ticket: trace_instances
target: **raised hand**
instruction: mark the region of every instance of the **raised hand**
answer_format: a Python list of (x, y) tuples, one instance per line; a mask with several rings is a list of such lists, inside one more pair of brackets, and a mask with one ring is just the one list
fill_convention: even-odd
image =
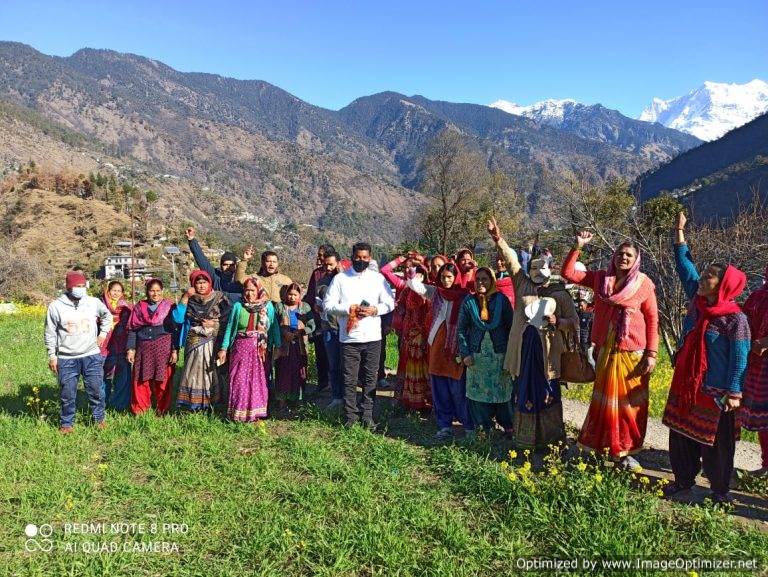
[(249, 245), (249, 246), (245, 248), (243, 255), (243, 260), (248, 261), (249, 261), (253, 258), (254, 250), (253, 245)]
[(576, 241), (578, 248), (582, 248), (589, 243), (590, 243), (594, 236), (592, 232), (584, 230), (576, 234)]
[(500, 241), (501, 236), (501, 232), (496, 220), (495, 217), (491, 217), (487, 222), (487, 230), (492, 239), (496, 242)]
[(191, 240), (195, 238), (195, 234), (196, 234), (194, 227), (188, 227), (185, 231), (186, 236), (188, 240)]
[(687, 223), (687, 217), (682, 209), (676, 216), (675, 224), (676, 230), (683, 230)]

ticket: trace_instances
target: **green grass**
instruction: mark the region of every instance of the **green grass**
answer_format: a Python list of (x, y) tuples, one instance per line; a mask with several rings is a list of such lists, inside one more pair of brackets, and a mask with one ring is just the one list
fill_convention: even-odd
[[(519, 556), (607, 556), (643, 554), (657, 556), (754, 556), (768, 562), (768, 535), (742, 527), (713, 508), (678, 506), (660, 500), (628, 476), (592, 464), (583, 472), (552, 458), (542, 470), (524, 475), (522, 458), (500, 467), (500, 441), (481, 440), (469, 446), (427, 444), (415, 433), (396, 438), (340, 427), (336, 419), (309, 406), (294, 420), (270, 420), (262, 430), (201, 415), (174, 415), (160, 419), (149, 413), (139, 417), (110, 413), (105, 432), (86, 425), (87, 411), (79, 410), (75, 434), (61, 437), (54, 424), (29, 416), (24, 399), (38, 385), (42, 399), (56, 399), (41, 342), (42, 320), (39, 313), (0, 318), (0, 568), (8, 575), (63, 575), (200, 576), (205, 575), (454, 576), (519, 574), (514, 564)], [(64, 534), (64, 523), (116, 523), (159, 524), (160, 534), (102, 535)], [(154, 542), (174, 542), (180, 550), (172, 553), (82, 553), (86, 543)], [(23, 529), (27, 523), (54, 525), (54, 553), (25, 553)], [(399, 430), (434, 432), (433, 426), (408, 416)], [(188, 533), (162, 533), (162, 523), (187, 524)], [(517, 470), (514, 482), (505, 475)], [(68, 544), (79, 552), (63, 551)]]

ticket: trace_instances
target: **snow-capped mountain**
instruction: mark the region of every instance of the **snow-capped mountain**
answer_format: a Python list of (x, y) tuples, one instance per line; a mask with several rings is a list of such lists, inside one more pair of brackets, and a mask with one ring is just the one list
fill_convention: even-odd
[(686, 132), (706, 141), (714, 140), (731, 130), (747, 123), (768, 110), (768, 83), (757, 79), (744, 84), (735, 84), (719, 83), (707, 81), (700, 87), (683, 96), (667, 100), (654, 98), (652, 104), (641, 113), (639, 120), (661, 123), (665, 126)]
[(523, 116), (541, 124), (574, 134), (585, 139), (606, 143), (634, 153), (639, 153), (649, 158), (655, 163), (664, 162), (684, 151), (699, 145), (701, 141), (694, 136), (656, 124), (645, 122), (627, 117), (615, 110), (609, 109), (599, 104), (586, 105), (571, 99), (549, 99), (527, 106), (522, 106), (506, 100), (498, 100), (489, 106), (517, 116)]
[(543, 123), (555, 126), (559, 126), (563, 121), (567, 112), (577, 106), (584, 106), (571, 99), (548, 99), (526, 106), (522, 106), (512, 102), (504, 100), (498, 100), (488, 106), (499, 109), (511, 114), (527, 117)]

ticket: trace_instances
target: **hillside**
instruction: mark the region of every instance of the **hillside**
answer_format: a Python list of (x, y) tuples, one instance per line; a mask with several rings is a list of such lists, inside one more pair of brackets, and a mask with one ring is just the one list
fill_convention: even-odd
[(728, 218), (740, 205), (749, 203), (755, 191), (759, 191), (762, 198), (768, 198), (768, 114), (764, 114), (747, 124), (728, 133), (723, 137), (682, 154), (656, 171), (642, 175), (635, 184), (635, 191), (642, 201), (666, 193), (682, 199), (693, 209), (694, 216), (701, 219), (711, 219)]
[[(78, 134), (102, 143), (105, 151), (141, 175), (168, 175), (217, 199), (213, 202), (197, 197), (163, 199), (168, 212), (186, 213), (201, 225), (215, 219), (223, 230), (237, 218), (247, 219), (254, 214), (256, 223), (267, 224), (269, 229), (292, 228), (328, 229), (335, 238), (350, 239), (362, 233), (379, 244), (399, 241), (401, 221), (408, 220), (422, 202), (418, 194), (401, 187), (381, 148), (350, 133), (335, 120), (332, 113), (302, 102), (281, 90), (262, 82), (225, 79), (211, 75), (181, 73), (150, 59), (102, 50), (82, 50), (68, 58), (49, 57), (18, 43), (0, 43), (0, 95)], [(238, 211), (215, 212), (221, 202), (239, 207)], [(176, 209), (167, 206), (177, 200)]]

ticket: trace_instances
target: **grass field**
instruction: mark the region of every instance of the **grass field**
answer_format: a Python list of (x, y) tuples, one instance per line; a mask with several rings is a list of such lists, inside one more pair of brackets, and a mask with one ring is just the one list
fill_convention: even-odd
[[(75, 434), (59, 436), (55, 424), (33, 417), (25, 400), (39, 386), (42, 402), (55, 399), (54, 380), (46, 368), (39, 311), (0, 319), (0, 575), (197, 576), (207, 575), (448, 576), (519, 575), (518, 559), (527, 556), (583, 557), (649, 555), (656, 557), (756, 557), (763, 566), (768, 560), (768, 535), (738, 525), (722, 512), (709, 507), (680, 506), (658, 499), (658, 487), (646, 486), (640, 479), (591, 463), (562, 463), (555, 454), (533, 469), (526, 454), (498, 458), (506, 452), (498, 439), (482, 439), (468, 446), (428, 444), (434, 428), (414, 418), (392, 415), (390, 434), (384, 436), (339, 426), (337, 418), (309, 406), (291, 420), (269, 420), (263, 428), (239, 425), (203, 415), (175, 415), (160, 419), (148, 414), (138, 418), (110, 412), (105, 432), (86, 425), (87, 413), (80, 410)], [(25, 552), (24, 526), (30, 523), (53, 525), (52, 552)], [(67, 533), (67, 523), (105, 524), (106, 534)], [(166, 551), (141, 551), (152, 546)], [(631, 570), (611, 574), (641, 574)]]

